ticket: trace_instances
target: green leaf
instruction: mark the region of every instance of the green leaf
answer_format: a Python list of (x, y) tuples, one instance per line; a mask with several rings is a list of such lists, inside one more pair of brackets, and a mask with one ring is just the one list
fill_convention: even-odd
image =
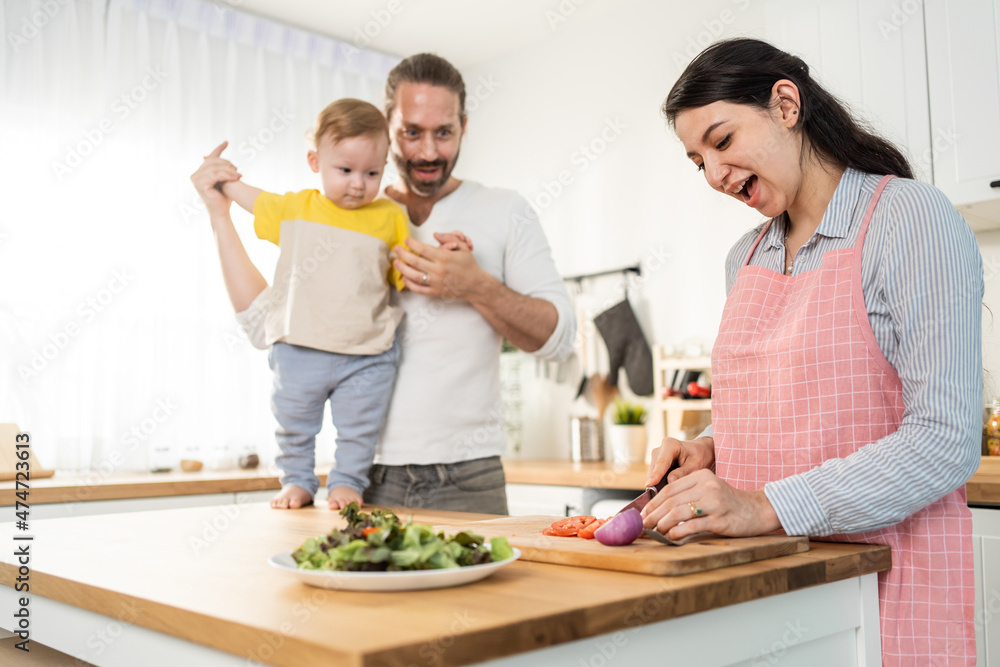
[(491, 552), (492, 558), (494, 562), (506, 560), (513, 557), (514, 553), (508, 541), (505, 537), (499, 536), (501, 537), (495, 537), (490, 540)]

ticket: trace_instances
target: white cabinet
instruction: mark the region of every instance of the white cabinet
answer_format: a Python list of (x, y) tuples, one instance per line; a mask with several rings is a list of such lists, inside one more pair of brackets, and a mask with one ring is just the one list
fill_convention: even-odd
[(872, 125), (875, 130), (905, 150), (919, 179), (930, 182), (932, 175), (931, 142), (923, 14), (919, 0), (765, 0), (765, 28), (763, 37), (777, 46), (801, 57), (810, 67), (810, 74)]
[(1000, 0), (926, 0), (925, 9), (928, 78), (933, 148), (934, 183), (943, 190), (975, 229), (1000, 228)]
[(975, 555), (976, 579), (976, 608), (975, 615), (977, 650), (978, 654), (977, 667), (1000, 667), (1000, 508), (995, 509), (973, 508), (973, 536)]
[(571, 516), (581, 514), (584, 503), (583, 498), (583, 489), (579, 487), (557, 486), (526, 484), (507, 484), (506, 489), (509, 515), (514, 516), (539, 515), (552, 516)]
[(906, 151), (918, 179), (934, 183), (948, 196), (975, 230), (1000, 229), (1000, 0), (853, 0), (834, 3), (821, 0), (765, 0), (765, 38), (805, 59), (814, 77), (868, 120), (877, 130)]

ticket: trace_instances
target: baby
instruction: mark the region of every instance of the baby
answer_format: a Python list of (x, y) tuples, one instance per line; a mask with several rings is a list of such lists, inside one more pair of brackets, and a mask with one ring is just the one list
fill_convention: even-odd
[[(248, 185), (220, 156), (225, 142), (206, 159), (227, 165), (215, 187), (254, 215), (255, 234), (281, 248), (273, 284), (270, 288), (249, 259), (229, 218), (213, 220), (226, 286), (239, 321), (256, 348), (270, 347), (269, 363), (273, 373), (272, 409), (276, 420), (282, 490), (271, 502), (272, 508), (295, 509), (311, 504), (320, 484), (315, 469), (315, 435), (320, 431), (325, 402), (329, 400), (332, 420), (337, 429), (336, 464), (327, 477), (329, 509), (339, 509), (353, 502), (361, 503), (378, 436), (386, 416), (399, 358), (399, 343), (394, 335), (403, 313), (389, 302), (391, 285), (403, 290), (403, 278), (391, 264), (390, 249), (410, 236), (407, 214), (389, 199), (376, 199), (388, 153), (388, 126), (382, 113), (368, 102), (342, 98), (321, 111), (314, 134), (314, 148), (306, 154), (311, 170), (320, 175), (323, 191), (312, 190), (276, 195)], [(446, 239), (443, 248), (471, 248), (471, 243), (457, 232)]]

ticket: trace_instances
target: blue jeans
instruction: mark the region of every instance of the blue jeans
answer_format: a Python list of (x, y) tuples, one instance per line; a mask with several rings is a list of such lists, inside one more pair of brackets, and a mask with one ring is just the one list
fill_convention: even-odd
[(282, 471), (281, 484), (299, 486), (315, 496), (320, 482), (315, 473), (315, 437), (321, 428), (325, 402), (329, 399), (332, 422), (337, 427), (336, 464), (328, 476), (327, 487), (348, 486), (362, 493), (369, 484), (368, 473), (374, 456), (377, 439), (386, 418), (399, 360), (399, 343), (397, 339), (389, 350), (377, 355), (344, 355), (278, 342), (271, 347), (268, 360), (273, 373), (272, 411), (278, 423), (276, 437), (281, 453), (274, 461)]
[(364, 504), (413, 508), (473, 512), (504, 515), (508, 514), (503, 467), (498, 456), (448, 464), (388, 466), (376, 464), (372, 468), (370, 474), (371, 483), (364, 495)]

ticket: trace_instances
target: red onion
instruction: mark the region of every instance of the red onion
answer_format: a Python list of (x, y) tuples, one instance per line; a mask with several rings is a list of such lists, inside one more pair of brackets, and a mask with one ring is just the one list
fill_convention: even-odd
[(643, 533), (643, 521), (640, 512), (634, 507), (618, 514), (595, 531), (594, 536), (601, 544), (609, 546), (621, 546), (631, 544)]

